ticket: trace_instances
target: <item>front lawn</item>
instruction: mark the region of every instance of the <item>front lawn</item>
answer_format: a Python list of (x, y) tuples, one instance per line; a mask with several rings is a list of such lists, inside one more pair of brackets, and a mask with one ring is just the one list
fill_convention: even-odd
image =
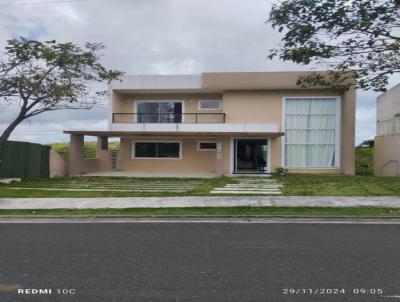
[[(208, 195), (213, 188), (223, 186), (227, 183), (233, 183), (237, 180), (228, 177), (206, 178), (146, 178), (124, 177), (66, 177), (62, 178), (25, 180), (19, 183), (7, 184), (0, 184), (0, 197), (114, 197), (153, 196), (157, 197), (168, 196), (203, 196)], [(45, 190), (50, 188), (54, 190)]]
[(386, 177), (364, 176), (325, 175), (307, 174), (291, 174), (285, 177), (277, 177), (278, 181), (281, 182), (284, 186), (282, 190), (283, 195), (310, 196), (400, 196), (400, 177)]
[[(223, 187), (226, 183), (236, 183), (239, 178), (231, 177), (203, 178), (142, 178), (120, 177), (73, 177), (69, 178), (62, 178), (27, 180), (9, 185), (0, 184), (0, 197), (97, 197), (162, 196), (205, 196), (214, 195), (209, 193), (214, 187)], [(285, 177), (272, 177), (285, 186), (281, 188), (283, 195), (290, 196), (400, 196), (400, 177), (351, 176), (337, 175), (295, 174), (291, 174)], [(147, 191), (132, 191), (144, 188)], [(45, 190), (52, 187), (55, 191)]]

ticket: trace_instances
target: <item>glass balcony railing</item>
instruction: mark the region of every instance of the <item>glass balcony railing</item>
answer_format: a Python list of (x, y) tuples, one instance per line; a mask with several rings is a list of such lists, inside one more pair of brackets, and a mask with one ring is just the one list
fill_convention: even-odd
[(112, 122), (115, 123), (225, 123), (225, 113), (112, 113)]

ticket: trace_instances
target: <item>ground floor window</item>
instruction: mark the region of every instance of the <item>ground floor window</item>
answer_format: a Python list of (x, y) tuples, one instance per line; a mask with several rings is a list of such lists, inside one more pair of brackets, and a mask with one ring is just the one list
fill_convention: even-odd
[(132, 147), (132, 158), (173, 158), (177, 159), (181, 158), (181, 142), (133, 142)]

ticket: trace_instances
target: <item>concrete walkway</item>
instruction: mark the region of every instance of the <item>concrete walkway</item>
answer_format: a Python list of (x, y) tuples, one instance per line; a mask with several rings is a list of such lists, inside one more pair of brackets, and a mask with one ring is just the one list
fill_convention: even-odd
[(276, 180), (268, 178), (259, 179), (247, 178), (239, 178), (237, 183), (230, 183), (226, 184), (222, 187), (217, 187), (213, 189), (210, 193), (215, 194), (223, 194), (246, 195), (252, 195), (250, 194), (259, 195), (282, 195), (280, 188), (284, 185), (279, 184)]
[(182, 178), (213, 178), (218, 176), (218, 174), (214, 173), (188, 172), (176, 173), (171, 174), (170, 172), (146, 172), (124, 171), (111, 171), (107, 172), (102, 172), (88, 173), (81, 175), (75, 175), (78, 177), (85, 176), (90, 176), (113, 177), (128, 177), (151, 178), (169, 178), (173, 177)]
[(0, 209), (44, 209), (67, 208), (156, 208), (179, 207), (221, 207), (244, 206), (263, 207), (263, 206), (286, 207), (306, 206), (311, 207), (381, 207), (400, 208), (400, 197), (343, 197), (293, 196), (257, 196), (253, 197), (247, 196), (234, 196), (230, 197), (224, 196), (190, 196), (188, 197), (134, 197), (112, 198), (0, 198)]

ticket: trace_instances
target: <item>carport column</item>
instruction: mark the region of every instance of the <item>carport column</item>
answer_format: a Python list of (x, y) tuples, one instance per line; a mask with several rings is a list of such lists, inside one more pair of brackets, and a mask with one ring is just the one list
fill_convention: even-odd
[(97, 171), (111, 171), (112, 169), (112, 158), (111, 153), (108, 149), (108, 137), (97, 137), (96, 160), (97, 158)]
[(84, 135), (72, 134), (71, 133), (70, 138), (69, 154), (68, 169), (68, 174), (71, 175), (75, 175), (80, 174), (82, 173), (81, 169), (83, 157)]
[(224, 166), (223, 149), (223, 145), (222, 141), (217, 141), (216, 156), (216, 174), (220, 176), (224, 175)]

